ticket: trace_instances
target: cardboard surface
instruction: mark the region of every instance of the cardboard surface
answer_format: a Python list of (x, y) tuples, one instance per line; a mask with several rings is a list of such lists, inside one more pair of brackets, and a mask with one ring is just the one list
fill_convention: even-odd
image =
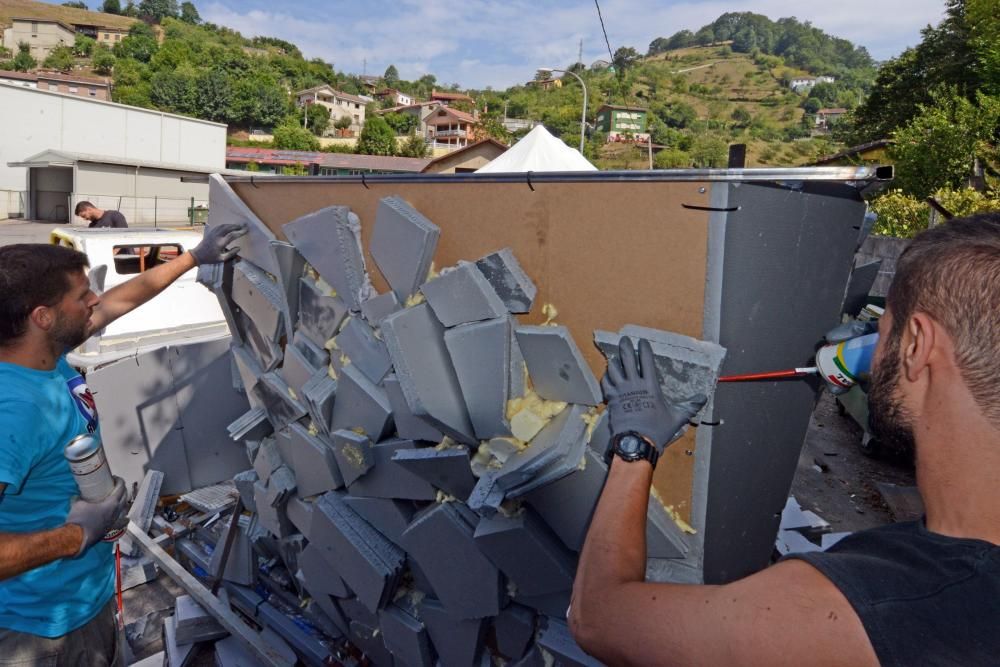
[[(381, 184), (339, 183), (268, 182), (260, 179), (253, 184), (234, 181), (230, 186), (280, 239), (283, 224), (325, 206), (346, 205), (361, 218), (363, 245), (367, 253), (379, 199), (397, 194), (442, 229), (434, 261), (437, 267), (453, 266), (460, 260), (473, 261), (508, 245), (539, 290), (531, 313), (517, 316), (520, 324), (541, 324), (543, 304), (552, 303), (558, 311), (555, 321), (568, 327), (598, 379), (606, 371), (603, 357), (591, 342), (594, 329), (616, 330), (628, 323), (702, 337), (709, 212), (683, 208), (682, 204), (708, 207), (710, 187), (690, 182), (537, 183), (533, 192), (526, 184), (428, 183)], [(673, 505), (683, 518), (689, 515), (693, 457), (684, 452), (694, 450), (694, 438), (689, 434), (667, 450), (665, 465), (658, 466), (655, 484), (666, 504)], [(368, 267), (379, 293), (389, 288), (368, 254)]]

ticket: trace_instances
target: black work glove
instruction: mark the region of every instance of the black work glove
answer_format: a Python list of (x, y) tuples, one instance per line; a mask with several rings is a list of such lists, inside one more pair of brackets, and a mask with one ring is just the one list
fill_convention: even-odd
[(248, 233), (248, 227), (242, 223), (228, 223), (206, 227), (202, 241), (190, 251), (198, 265), (218, 263), (231, 259), (239, 252), (240, 247), (226, 248), (230, 243)]
[(623, 336), (619, 342), (619, 360), (609, 362), (608, 369), (601, 384), (608, 407), (609, 419), (612, 435), (632, 431), (651, 439), (661, 455), (666, 446), (681, 436), (688, 423), (701, 409), (708, 399), (704, 394), (698, 394), (679, 403), (670, 403), (664, 397), (657, 375), (652, 348), (648, 340), (639, 340), (639, 364), (637, 362), (634, 348), (629, 338)]
[(123, 480), (116, 477), (114, 490), (105, 499), (95, 502), (90, 502), (77, 498), (72, 503), (65, 524), (75, 524), (81, 527), (83, 534), (83, 539), (79, 550), (76, 555), (80, 555), (102, 539), (106, 533), (117, 526), (125, 513), (127, 505), (127, 500), (126, 488)]

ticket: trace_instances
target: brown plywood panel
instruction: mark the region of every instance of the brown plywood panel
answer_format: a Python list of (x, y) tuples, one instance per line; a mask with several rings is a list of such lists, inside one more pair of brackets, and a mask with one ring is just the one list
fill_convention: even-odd
[[(557, 322), (568, 327), (598, 378), (605, 372), (605, 359), (591, 342), (594, 329), (618, 330), (624, 324), (637, 324), (701, 338), (706, 270), (708, 213), (681, 205), (709, 206), (706, 185), (688, 182), (535, 183), (533, 192), (526, 183), (380, 183), (292, 182), (232, 182), (233, 189), (280, 238), (282, 224), (327, 205), (347, 205), (360, 216), (366, 248), (379, 198), (398, 194), (443, 229), (434, 262), (438, 268), (453, 265), (460, 259), (473, 260), (508, 245), (540, 290), (531, 314), (519, 316), (521, 323), (532, 324), (543, 322), (542, 304), (551, 303), (558, 309)], [(690, 434), (667, 450), (666, 465), (657, 466), (656, 486), (666, 504), (673, 505), (684, 518), (689, 517), (693, 470), (694, 437)], [(380, 293), (388, 289), (369, 255), (368, 268)]]

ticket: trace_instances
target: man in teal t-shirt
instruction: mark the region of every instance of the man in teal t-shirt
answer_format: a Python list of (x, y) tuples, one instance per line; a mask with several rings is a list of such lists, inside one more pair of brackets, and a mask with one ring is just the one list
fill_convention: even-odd
[(83, 377), (66, 362), (65, 353), (85, 341), (94, 332), (154, 297), (179, 277), (199, 264), (226, 261), (238, 250), (225, 247), (246, 230), (238, 224), (209, 227), (201, 243), (192, 250), (98, 296), (89, 287), (86, 256), (68, 248), (51, 245), (19, 244), (0, 248), (0, 663), (104, 666), (121, 664), (123, 656), (118, 655), (112, 599), (115, 585), (112, 545), (100, 539), (123, 514), (126, 504), (124, 484), (118, 479), (113, 493), (102, 501), (90, 503), (77, 499), (78, 489), (62, 451), (67, 443), (79, 434), (100, 434), (96, 405)]

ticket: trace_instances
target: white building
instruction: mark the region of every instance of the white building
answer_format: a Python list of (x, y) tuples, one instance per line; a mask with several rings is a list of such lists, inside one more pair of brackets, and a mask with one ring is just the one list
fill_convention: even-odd
[(801, 92), (811, 90), (817, 83), (829, 83), (831, 84), (835, 82), (835, 77), (823, 75), (825, 76), (813, 77), (803, 77), (792, 79), (789, 83), (789, 88), (796, 92)]
[[(98, 207), (121, 210), (131, 223), (163, 221), (167, 210), (187, 212), (191, 197), (201, 200), (207, 198), (207, 184), (180, 182), (182, 174), (203, 174), (225, 170), (226, 125), (125, 105), (0, 83), (0, 184), (0, 220), (13, 213), (30, 218), (63, 222), (72, 220), (72, 207), (83, 198), (94, 202)], [(140, 174), (147, 170), (161, 182), (153, 188)]]
[(335, 122), (343, 117), (351, 118), (351, 125), (348, 129), (355, 134), (359, 134), (364, 127), (366, 106), (372, 99), (349, 94), (338, 91), (327, 85), (322, 85), (294, 93), (299, 107), (304, 107), (310, 104), (318, 104), (327, 108), (330, 112), (330, 126), (327, 133), (333, 135)]
[(39, 61), (43, 60), (56, 48), (60, 46), (72, 46), (75, 41), (75, 31), (73, 27), (59, 21), (36, 18), (16, 18), (11, 18), (11, 26), (5, 29), (3, 33), (3, 45), (13, 53), (17, 53), (20, 43), (28, 44), (32, 57)]

